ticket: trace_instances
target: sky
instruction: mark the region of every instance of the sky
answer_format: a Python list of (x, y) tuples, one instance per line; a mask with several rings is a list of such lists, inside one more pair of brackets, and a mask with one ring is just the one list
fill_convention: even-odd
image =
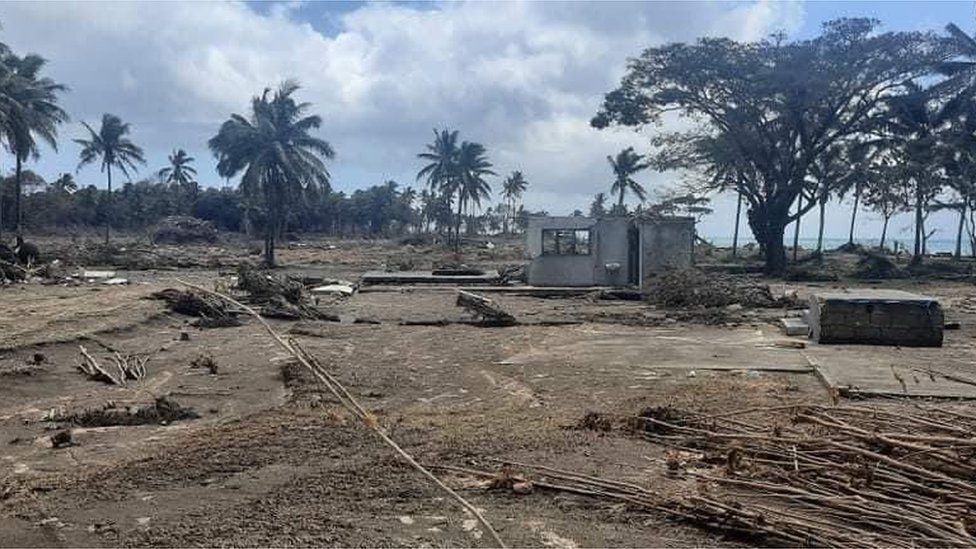
[[(524, 200), (527, 208), (561, 214), (587, 209), (595, 193), (609, 190), (611, 177), (606, 157), (630, 145), (646, 153), (653, 130), (596, 130), (588, 126), (605, 93), (613, 89), (624, 73), (626, 60), (650, 46), (711, 35), (750, 41), (778, 31), (799, 38), (814, 36), (823, 21), (845, 16), (870, 16), (881, 20), (886, 30), (941, 30), (951, 21), (970, 32), (976, 31), (976, 3), (943, 1), (855, 2), (750, 1), (610, 2), (67, 2), (0, 2), (0, 39), (19, 53), (35, 52), (49, 59), (48, 75), (71, 88), (62, 101), (72, 120), (62, 128), (59, 151), (44, 150), (41, 159), (28, 167), (48, 179), (76, 170), (79, 147), (70, 140), (84, 136), (81, 120), (96, 125), (105, 111), (115, 114), (132, 124), (132, 139), (146, 149), (147, 164), (136, 177), (153, 175), (174, 148), (183, 148), (196, 158), (200, 183), (210, 186), (227, 184), (216, 175), (206, 142), (231, 113), (244, 112), (251, 97), (289, 77), (303, 84), (297, 95), (325, 119), (320, 133), (338, 152), (329, 166), (334, 189), (346, 192), (391, 180), (419, 188), (414, 176), (422, 165), (416, 157), (438, 128), (459, 129), (462, 139), (484, 143), (499, 175), (521, 169), (530, 185)], [(735, 204), (730, 197), (714, 197), (715, 212), (703, 219), (698, 232), (709, 237), (730, 234)], [(850, 205), (829, 208), (827, 237), (845, 237)], [(654, 194), (679, 184), (676, 174), (643, 173), (637, 177)], [(941, 228), (935, 239), (952, 237), (954, 221), (948, 214), (933, 216), (932, 225)], [(873, 214), (861, 214), (858, 232), (866, 237), (880, 232), (880, 224)], [(75, 177), (83, 184), (105, 185), (97, 166), (80, 169)], [(893, 221), (893, 237), (909, 238), (907, 214)], [(815, 236), (816, 226), (812, 215), (802, 224), (802, 236)], [(12, 161), (0, 153), (0, 171), (8, 172)]]

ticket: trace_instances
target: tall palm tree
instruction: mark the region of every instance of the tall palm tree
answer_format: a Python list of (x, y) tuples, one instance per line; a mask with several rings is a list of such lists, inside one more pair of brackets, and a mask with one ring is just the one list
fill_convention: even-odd
[(31, 158), (36, 159), (40, 153), (38, 141), (43, 141), (57, 150), (57, 127), (68, 119), (68, 115), (58, 104), (58, 94), (66, 91), (66, 87), (40, 75), (47, 61), (34, 53), (20, 57), (9, 53), (0, 57), (0, 64), (4, 65), (9, 85), (5, 112), (1, 119), (0, 133), (4, 134), (8, 148), (15, 157), (15, 223), (17, 235), (22, 234), (23, 213), (21, 204), (23, 163)]
[(434, 129), (435, 140), (426, 146), (426, 151), (418, 154), (417, 157), (429, 162), (417, 173), (416, 180), (426, 180), (431, 191), (451, 201), (459, 189), (458, 178), (458, 163), (460, 150), (458, 144), (458, 130), (440, 130)]
[(178, 149), (168, 156), (169, 166), (159, 169), (158, 176), (168, 183), (177, 185), (181, 187), (187, 187), (195, 183), (195, 178), (197, 174), (196, 170), (190, 164), (196, 160), (191, 157), (182, 149)]
[(610, 156), (606, 157), (615, 177), (611, 187), (611, 194), (618, 194), (618, 209), (622, 210), (626, 194), (630, 192), (639, 198), (642, 203), (646, 200), (646, 192), (642, 185), (633, 179), (634, 175), (651, 166), (645, 161), (643, 156), (636, 153), (632, 146), (620, 151), (615, 157)]
[(268, 212), (268, 221), (265, 225), (265, 264), (275, 266), (275, 239), (285, 226), (287, 207), (299, 201), (310, 187), (328, 190), (330, 177), (324, 161), (335, 157), (334, 151), (329, 143), (309, 134), (322, 126), (321, 116), (307, 114), (312, 104), (305, 102), (298, 103), (292, 95), (301, 87), (294, 80), (286, 80), (272, 93), (269, 88), (251, 100), (251, 111), (248, 116), (234, 114), (222, 124), (216, 136), (209, 140), (208, 146), (218, 159), (217, 173), (223, 177), (231, 177), (241, 174), (240, 188), (245, 197), (261, 197)]
[(508, 232), (509, 222), (510, 217), (514, 231), (516, 204), (519, 199), (527, 188), (528, 184), (521, 171), (515, 170), (503, 183), (502, 194), (509, 206), (509, 212), (510, 216), (506, 217), (505, 224), (505, 231)]
[(480, 206), (482, 201), (490, 197), (491, 189), (490, 184), (485, 180), (485, 176), (496, 175), (491, 169), (492, 165), (487, 158), (485, 147), (478, 143), (464, 141), (460, 146), (457, 158), (457, 177), (458, 211), (456, 225), (456, 236), (455, 249), (460, 250), (460, 227), (464, 208), (471, 205)]
[(112, 213), (112, 168), (118, 169), (127, 179), (131, 179), (131, 173), (137, 172), (137, 164), (145, 164), (144, 154), (142, 149), (131, 141), (127, 136), (130, 131), (130, 125), (122, 121), (118, 116), (106, 113), (102, 118), (101, 125), (97, 133), (88, 123), (82, 122), (83, 126), (89, 133), (89, 139), (76, 139), (75, 142), (82, 146), (78, 168), (79, 170), (86, 165), (100, 161), (100, 171), (107, 173), (107, 189), (108, 213), (105, 229), (105, 243), (109, 244)]

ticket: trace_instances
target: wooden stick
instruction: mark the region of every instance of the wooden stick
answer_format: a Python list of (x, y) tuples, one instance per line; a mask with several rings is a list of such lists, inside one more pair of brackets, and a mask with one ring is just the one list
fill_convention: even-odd
[(224, 294), (182, 280), (176, 279), (180, 284), (219, 298), (240, 308), (257, 319), (278, 345), (288, 352), (330, 390), (336, 398), (389, 446), (409, 464), (457, 502), (480, 522), (492, 537), (499, 547), (506, 548), (505, 544), (496, 531), (483, 515), (475, 507), (420, 464), (408, 453), (389, 437), (373, 415), (364, 409), (339, 381), (310, 359), (309, 355), (295, 345), (287, 343), (256, 310)]

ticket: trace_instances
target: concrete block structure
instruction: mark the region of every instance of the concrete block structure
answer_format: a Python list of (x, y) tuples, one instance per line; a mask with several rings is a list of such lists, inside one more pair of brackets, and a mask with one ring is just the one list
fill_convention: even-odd
[(844, 291), (817, 293), (811, 296), (810, 303), (809, 321), (811, 337), (819, 343), (844, 343), (909, 346), (916, 347), (941, 347), (943, 339), (944, 315), (940, 303), (933, 298), (896, 290), (866, 289), (852, 289)]
[(666, 217), (644, 218), (608, 217), (596, 219), (585, 217), (531, 217), (529, 221), (526, 236), (526, 250), (531, 261), (527, 269), (528, 283), (535, 286), (619, 286), (636, 285), (644, 287), (652, 275), (664, 270), (687, 268), (693, 264), (693, 247), (695, 232), (694, 217)]

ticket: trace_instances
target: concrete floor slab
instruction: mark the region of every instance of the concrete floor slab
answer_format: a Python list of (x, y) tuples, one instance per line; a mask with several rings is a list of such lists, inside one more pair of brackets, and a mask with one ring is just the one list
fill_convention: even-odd
[(936, 357), (926, 353), (897, 352), (885, 353), (864, 352), (864, 346), (834, 346), (827, 347), (813, 346), (803, 352), (826, 385), (846, 397), (868, 396), (887, 397), (900, 396), (915, 397), (976, 399), (976, 377), (971, 378), (954, 367), (951, 357), (946, 355)]
[(749, 370), (795, 372), (814, 372), (798, 349), (776, 346), (782, 339), (773, 328), (734, 328), (700, 327), (663, 328), (629, 331), (622, 328), (581, 330), (580, 336), (574, 343), (557, 348), (533, 349), (509, 358), (508, 362), (515, 364), (532, 364), (543, 361), (562, 360), (597, 369), (603, 367), (702, 370)]

